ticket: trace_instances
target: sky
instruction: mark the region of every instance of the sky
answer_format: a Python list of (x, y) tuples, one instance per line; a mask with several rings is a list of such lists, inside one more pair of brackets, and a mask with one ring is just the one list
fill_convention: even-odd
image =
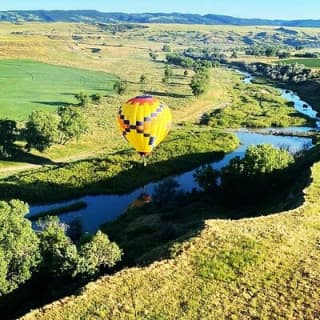
[(210, 13), (215, 14), (223, 14), (237, 17), (250, 18), (283, 19), (320, 19), (320, 0), (89, 0), (54, 0), (50, 1), (46, 0), (0, 0), (0, 11), (11, 10), (32, 10), (45, 9), (49, 10), (58, 9), (62, 10), (75, 9), (93, 9), (106, 12), (125, 12), (129, 13), (154, 12), (177, 12), (206, 14)]

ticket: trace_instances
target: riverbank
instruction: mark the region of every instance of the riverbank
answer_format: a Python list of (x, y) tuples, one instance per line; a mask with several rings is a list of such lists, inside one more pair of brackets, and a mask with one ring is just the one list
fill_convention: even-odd
[[(259, 72), (254, 74), (255, 78), (252, 82), (261, 85), (270, 85), (278, 87), (284, 90), (291, 90), (299, 95), (301, 99), (308, 103), (315, 111), (320, 113), (320, 104), (318, 92), (320, 91), (320, 78), (317, 77), (308, 79), (308, 80), (295, 83), (291, 81), (275, 80), (270, 79), (265, 77)], [(239, 62), (237, 63), (231, 63), (231, 66), (238, 68), (246, 73), (248, 70), (244, 63)], [(246, 79), (243, 80), (246, 81)]]
[(216, 161), (222, 158), (225, 153), (229, 153), (236, 148), (239, 142), (235, 135), (218, 130), (214, 130), (197, 126), (182, 126), (180, 129), (174, 130), (152, 155), (148, 162), (147, 167), (143, 167), (142, 161), (135, 152), (130, 149), (125, 152), (99, 159), (81, 161), (55, 168), (45, 168), (35, 172), (26, 172), (1, 180), (0, 185), (1, 199), (19, 198), (29, 203), (44, 203), (75, 198), (85, 194), (119, 194), (128, 192), (147, 183), (161, 178), (193, 169), (204, 163)]

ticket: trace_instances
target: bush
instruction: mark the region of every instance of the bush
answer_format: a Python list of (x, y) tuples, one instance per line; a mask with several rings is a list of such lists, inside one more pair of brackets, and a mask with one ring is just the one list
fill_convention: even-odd
[(287, 182), (287, 174), (286, 169), (294, 163), (294, 157), (286, 150), (279, 149), (267, 144), (255, 146), (250, 146), (247, 150), (243, 159), (237, 157), (231, 160), (229, 165), (222, 169), (222, 188), (227, 198), (230, 199), (230, 196), (238, 201), (245, 202), (254, 202), (272, 193)]
[(28, 212), (28, 206), (22, 202), (17, 200), (13, 200), (9, 202), (0, 202), (0, 279), (0, 296), (8, 293), (14, 290), (21, 284), (27, 281), (31, 276), (33, 271), (40, 261), (39, 246), (39, 241), (32, 228), (31, 222), (24, 217)]

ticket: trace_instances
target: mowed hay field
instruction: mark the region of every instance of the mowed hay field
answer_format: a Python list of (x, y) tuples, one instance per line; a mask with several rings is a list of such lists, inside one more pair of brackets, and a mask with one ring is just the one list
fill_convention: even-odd
[(77, 102), (74, 95), (82, 91), (90, 95), (94, 93), (110, 94), (115, 77), (106, 73), (52, 65), (48, 64), (25, 60), (0, 60), (0, 118), (5, 118), (17, 120), (25, 120), (33, 110), (54, 110), (59, 106), (76, 104)]

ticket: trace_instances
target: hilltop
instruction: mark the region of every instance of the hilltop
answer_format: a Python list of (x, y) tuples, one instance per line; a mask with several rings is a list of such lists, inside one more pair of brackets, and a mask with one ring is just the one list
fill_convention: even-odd
[(50, 11), (42, 10), (21, 10), (17, 11), (0, 11), (0, 21), (19, 23), (24, 22), (73, 22), (96, 23), (118, 23), (122, 22), (133, 23), (158, 23), (181, 24), (223, 25), (252, 26), (257, 26), (261, 25), (268, 26), (305, 27), (320, 27), (320, 20), (276, 20), (260, 19), (250, 18), (252, 19), (234, 17), (230, 16), (213, 14), (202, 15), (198, 14), (170, 13), (138, 13), (102, 12), (94, 10), (54, 10)]

